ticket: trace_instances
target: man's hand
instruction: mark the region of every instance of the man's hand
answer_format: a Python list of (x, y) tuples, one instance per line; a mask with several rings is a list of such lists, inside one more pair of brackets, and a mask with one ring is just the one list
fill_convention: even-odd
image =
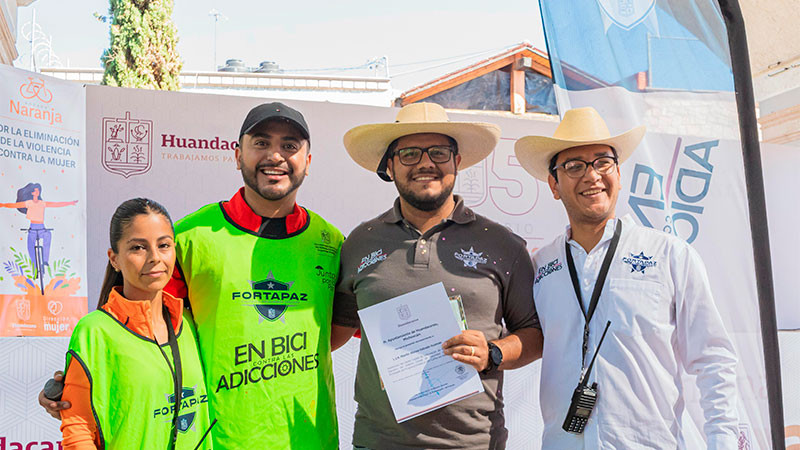
[[(69, 409), (71, 406), (70, 402), (64, 401), (54, 401), (46, 398), (44, 394), (44, 390), (39, 392), (38, 398), (39, 404), (53, 417), (58, 420), (61, 420), (61, 415), (60, 410)], [(57, 381), (63, 381), (63, 371), (58, 371), (54, 373), (53, 378)]]
[(473, 330), (464, 330), (461, 334), (447, 340), (442, 345), (445, 354), (450, 356), (456, 360), (470, 365), (480, 372), (487, 368), (489, 364), (489, 359), (487, 341), (484, 335), (481, 331)]

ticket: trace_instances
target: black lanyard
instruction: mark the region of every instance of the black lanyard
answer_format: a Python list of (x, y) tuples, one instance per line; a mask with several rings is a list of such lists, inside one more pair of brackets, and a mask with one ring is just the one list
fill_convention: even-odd
[(568, 240), (565, 240), (566, 254), (569, 272), (581, 312), (585, 318), (585, 322), (583, 334), (582, 357), (582, 368), (585, 368), (585, 359), (588, 348), (589, 328), (589, 323), (595, 312), (607, 274), (621, 236), (621, 220), (617, 220), (615, 231), (607, 250), (595, 284), (589, 306), (588, 311), (584, 311), (581, 289)]
[(170, 347), (174, 363), (174, 367), (170, 362), (160, 345), (156, 344), (164, 357), (171, 371), (174, 383), (174, 391), (175, 407), (172, 425), (169, 449), (174, 449), (176, 445), (178, 429), (178, 417), (182, 398), (182, 369), (180, 355), (176, 335), (169, 312), (166, 306), (162, 305), (163, 317), (166, 322), (168, 334), (168, 343)]

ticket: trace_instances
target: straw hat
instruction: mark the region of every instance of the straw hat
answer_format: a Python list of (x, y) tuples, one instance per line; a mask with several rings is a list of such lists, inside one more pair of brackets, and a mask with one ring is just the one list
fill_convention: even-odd
[(344, 136), (343, 141), (349, 155), (359, 165), (372, 172), (377, 172), (388, 147), (393, 141), (403, 136), (420, 133), (437, 133), (449, 136), (457, 142), (458, 152), (462, 159), (458, 168), (463, 169), (479, 162), (489, 155), (498, 143), (500, 135), (500, 128), (494, 124), (478, 122), (451, 122), (442, 106), (432, 103), (412, 103), (399, 110), (394, 123), (385, 123), (361, 125), (349, 130)]
[(515, 144), (515, 154), (522, 167), (536, 178), (543, 181), (547, 181), (549, 173), (549, 164), (553, 156), (562, 151), (569, 148), (593, 144), (603, 144), (614, 148), (620, 164), (626, 160), (635, 150), (644, 136), (646, 127), (639, 126), (619, 135), (611, 136), (606, 123), (595, 109), (591, 107), (584, 107), (567, 111), (554, 133), (552, 138), (543, 136), (527, 136), (519, 139)]

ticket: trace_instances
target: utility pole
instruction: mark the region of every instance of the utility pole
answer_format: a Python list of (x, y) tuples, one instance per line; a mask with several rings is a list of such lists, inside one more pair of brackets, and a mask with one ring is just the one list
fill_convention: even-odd
[(34, 43), (36, 27), (36, 9), (32, 8), (31, 30), (30, 35), (30, 39), (29, 39), (31, 51), (30, 60), (30, 71), (33, 72), (35, 71), (35, 58)]
[(209, 16), (213, 17), (214, 21), (214, 27), (213, 38), (214, 42), (213, 47), (213, 67), (212, 71), (217, 71), (217, 25), (220, 19), (228, 19), (224, 15), (214, 8), (209, 12)]

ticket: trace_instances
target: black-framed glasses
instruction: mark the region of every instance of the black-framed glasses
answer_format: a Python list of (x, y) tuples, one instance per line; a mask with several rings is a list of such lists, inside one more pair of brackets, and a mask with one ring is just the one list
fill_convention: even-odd
[(431, 161), (438, 164), (450, 161), (453, 154), (453, 147), (448, 145), (435, 145), (424, 148), (416, 147), (409, 147), (395, 150), (392, 156), (397, 156), (402, 164), (408, 166), (416, 165), (420, 162), (424, 153), (427, 153)]
[(563, 169), (567, 176), (571, 178), (580, 178), (584, 176), (590, 164), (598, 174), (606, 174), (611, 173), (618, 163), (617, 157), (609, 155), (605, 156), (601, 156), (589, 162), (579, 159), (571, 159), (555, 167), (554, 171), (559, 168)]

